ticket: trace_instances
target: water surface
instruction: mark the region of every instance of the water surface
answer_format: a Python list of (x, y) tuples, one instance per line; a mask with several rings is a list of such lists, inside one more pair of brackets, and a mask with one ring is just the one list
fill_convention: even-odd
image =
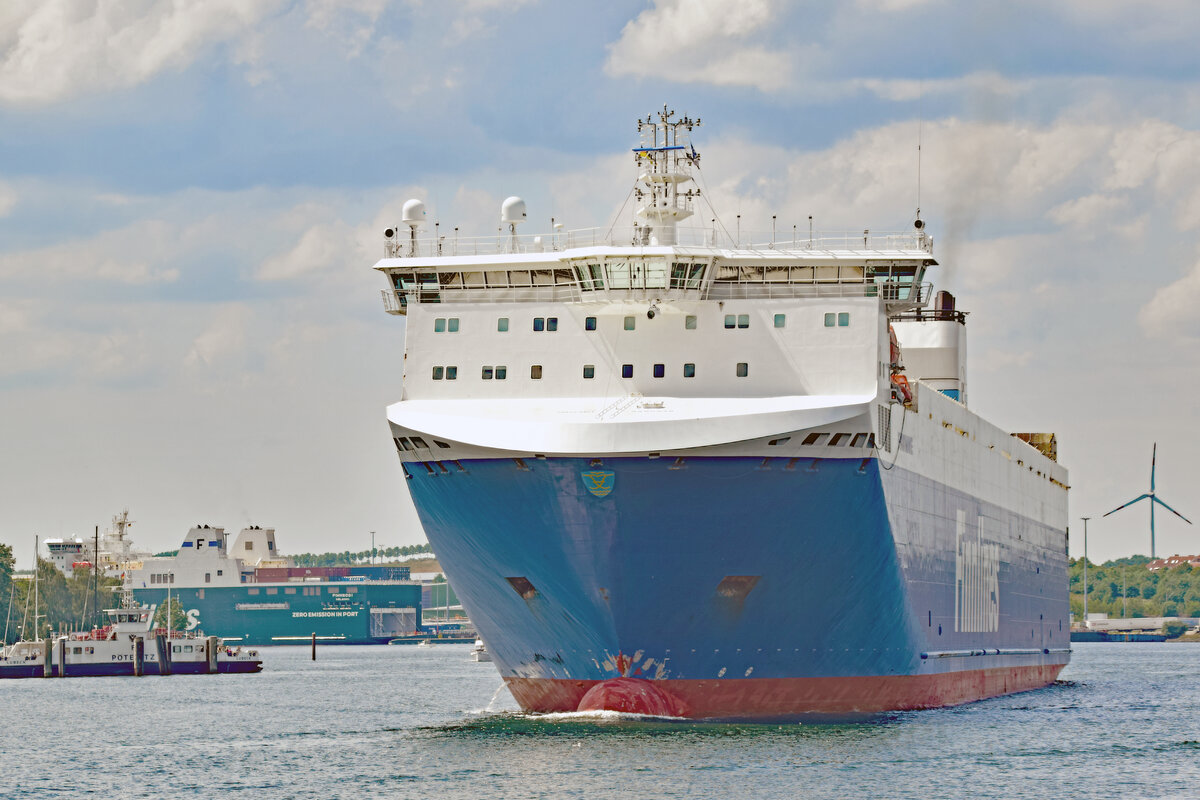
[(837, 725), (700, 724), (571, 715), (532, 717), (519, 714), (491, 664), (469, 661), (469, 645), (322, 648), (313, 664), (306, 647), (263, 648), (263, 674), (0, 681), (0, 796), (17, 798), (92, 797), (135, 798), (220, 797), (286, 798), (577, 797), (688, 798), (730, 797), (879, 798), (1005, 797), (1010, 798), (1200, 797), (1200, 645), (1082, 643), (1058, 686), (950, 709), (889, 715), (868, 723)]

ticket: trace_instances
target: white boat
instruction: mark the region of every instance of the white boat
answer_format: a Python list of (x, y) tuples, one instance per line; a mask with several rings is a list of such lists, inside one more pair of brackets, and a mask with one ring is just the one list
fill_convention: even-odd
[(476, 639), (472, 651), (472, 660), (476, 662), (492, 662), (491, 654), (487, 651), (486, 647), (482, 639)]
[(19, 641), (0, 650), (0, 678), (45, 677), (79, 677), (260, 672), (263, 666), (256, 651), (227, 645), (220, 638), (152, 628), (155, 607), (107, 609), (108, 624), (90, 631), (67, 634), (38, 641)]

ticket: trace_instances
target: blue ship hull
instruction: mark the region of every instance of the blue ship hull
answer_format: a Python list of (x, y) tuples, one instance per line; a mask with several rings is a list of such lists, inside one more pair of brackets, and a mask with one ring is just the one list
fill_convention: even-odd
[[(651, 459), (644, 458), (463, 460), (461, 470), (432, 471), (404, 465), (411, 493), (431, 544), (509, 686), (525, 709), (540, 711), (576, 710), (589, 690), (612, 679), (641, 678), (668, 697), (667, 707), (693, 717), (779, 717), (933, 706), (1044, 685), (1064, 666), (1068, 639), (1063, 534), (900, 470), (883, 471), (876, 460), (723, 458)], [(1002, 542), (998, 570), (999, 613), (995, 631), (964, 631), (957, 539), (955, 509), (995, 519), (1019, 538)]]

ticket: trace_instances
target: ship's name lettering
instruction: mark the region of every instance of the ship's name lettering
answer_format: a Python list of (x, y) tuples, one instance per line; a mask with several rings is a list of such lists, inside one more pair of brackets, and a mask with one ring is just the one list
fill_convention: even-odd
[(111, 661), (133, 661), (135, 657), (131, 654), (115, 654), (111, 656)]

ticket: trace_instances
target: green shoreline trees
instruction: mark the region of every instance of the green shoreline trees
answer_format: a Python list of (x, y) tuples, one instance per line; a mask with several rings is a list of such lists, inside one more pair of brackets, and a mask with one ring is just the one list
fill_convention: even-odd
[[(1088, 561), (1088, 613), (1107, 613), (1109, 617), (1200, 617), (1200, 571), (1186, 565), (1152, 571), (1147, 568), (1150, 559), (1144, 556), (1134, 556), (1098, 564)], [(1069, 563), (1070, 609), (1076, 620), (1083, 619), (1083, 559), (1072, 559)]]

